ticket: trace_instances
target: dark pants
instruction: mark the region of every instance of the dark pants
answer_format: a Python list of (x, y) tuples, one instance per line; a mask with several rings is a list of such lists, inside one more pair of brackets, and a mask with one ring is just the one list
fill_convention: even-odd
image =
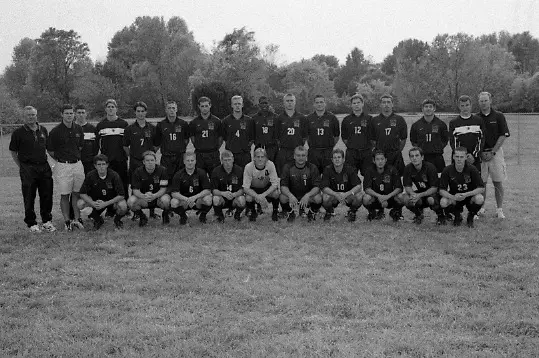
[(129, 178), (128, 174), (127, 161), (111, 161), (109, 164), (109, 168), (117, 172), (119, 175), (123, 185), (124, 191), (124, 197), (127, 201), (128, 195), (129, 197), (128, 190)]
[(424, 160), (433, 164), (436, 168), (438, 173), (442, 172), (446, 165), (445, 161), (442, 154), (429, 153), (424, 155)]
[(84, 170), (85, 176), (91, 171), (95, 169), (95, 167), (93, 161), (93, 160), (91, 161), (86, 161), (82, 162)]
[(278, 152), (278, 147), (276, 146), (267, 146), (263, 148), (265, 148), (268, 159), (269, 160), (273, 162), (275, 164), (277, 152)]
[(207, 172), (208, 176), (211, 176), (212, 171), (220, 165), (220, 158), (219, 149), (211, 152), (196, 152), (197, 167), (203, 169)]
[(387, 160), (387, 164), (388, 164), (396, 168), (398, 172), (401, 177), (403, 176), (404, 169), (405, 167), (404, 162), (401, 151), (397, 151), (393, 152), (390, 152), (386, 153)]
[(465, 206), (467, 208), (469, 213), (473, 215), (476, 215), (479, 210), (481, 209), (482, 205), (479, 205), (471, 202), (472, 197), (468, 197), (464, 199), (464, 200), (456, 202), (457, 203), (449, 207), (449, 210), (458, 215), (462, 213)]
[(319, 173), (323, 173), (325, 167), (332, 164), (332, 154), (333, 148), (309, 148), (308, 155), (308, 161), (313, 164), (317, 166)]
[(184, 167), (183, 158), (184, 153), (181, 153), (177, 155), (171, 154), (173, 155), (163, 155), (161, 156), (160, 165), (164, 166), (167, 170), (167, 174), (170, 180), (175, 176), (173, 175)]
[(294, 149), (288, 148), (280, 148), (276, 155), (276, 159), (275, 163), (277, 174), (279, 175), (281, 174), (285, 164), (294, 162)]
[(234, 157), (234, 164), (235, 164), (243, 168), (250, 162), (252, 161), (251, 153), (249, 152), (242, 152), (238, 153), (233, 153)]
[(346, 149), (346, 155), (345, 162), (349, 165), (360, 171), (361, 175), (365, 176), (366, 172), (369, 168), (373, 166), (372, 148), (362, 150), (351, 148)]
[(37, 191), (39, 193), (40, 201), (40, 215), (43, 222), (47, 222), (52, 220), (53, 190), (53, 185), (52, 172), (48, 163), (40, 164), (30, 164), (20, 163), (20, 168), (19, 172), (21, 177), (23, 200), (24, 202), (25, 216), (24, 220), (28, 227), (30, 227), (37, 224), (36, 219), (36, 215), (34, 209), (34, 205)]
[(133, 176), (134, 173), (136, 169), (142, 166), (143, 164), (141, 160), (134, 158), (130, 158), (129, 163), (128, 175), (129, 179), (129, 184), (131, 184)]

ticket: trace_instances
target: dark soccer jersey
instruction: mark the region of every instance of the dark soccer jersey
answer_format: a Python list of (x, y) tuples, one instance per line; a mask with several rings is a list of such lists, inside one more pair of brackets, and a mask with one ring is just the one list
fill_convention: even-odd
[(438, 180), (437, 169), (433, 164), (429, 162), (423, 161), (421, 169), (418, 171), (412, 163), (410, 163), (405, 167), (403, 175), (403, 187), (412, 187), (413, 184), (416, 187), (415, 192), (419, 193), (424, 192), (432, 187), (438, 187)]
[(376, 148), (382, 150), (387, 153), (400, 151), (400, 140), (407, 140), (407, 125), (403, 117), (393, 113), (388, 118), (381, 114), (373, 118), (371, 129), (370, 138), (376, 142)]
[(107, 155), (109, 161), (125, 162), (127, 160), (127, 156), (123, 148), (124, 140), (123, 140), (125, 128), (127, 128), (128, 124), (125, 120), (118, 118), (112, 122), (106, 118), (105, 118), (96, 125), (96, 134), (101, 153)]
[(472, 191), (479, 187), (485, 187), (480, 174), (480, 173), (475, 166), (466, 163), (462, 172), (459, 173), (456, 169), (454, 164), (447, 166), (442, 172), (439, 183), (439, 189), (446, 190), (451, 194), (454, 194)]
[(480, 116), (473, 115), (469, 118), (465, 119), (460, 116), (458, 116), (450, 121), (449, 126), (449, 134), (451, 147), (454, 149), (461, 146), (466, 148), (468, 153), (472, 154), (474, 157), (478, 157), (479, 153), (481, 152), (484, 145), (484, 135), (485, 131), (484, 122)]
[(17, 153), (19, 161), (23, 163), (38, 164), (42, 164), (47, 163), (46, 147), (47, 141), (48, 133), (45, 127), (38, 125), (36, 131), (32, 131), (26, 124), (21, 127), (16, 129), (12, 134), (10, 143), (9, 150)]
[(98, 154), (99, 149), (96, 140), (96, 127), (89, 123), (84, 124), (82, 127), (84, 135), (84, 141), (83, 146), (81, 152), (81, 160), (84, 162), (93, 162), (93, 157)]
[(485, 127), (484, 137), (485, 139), (484, 149), (492, 149), (495, 145), (499, 137), (502, 136), (509, 137), (510, 134), (505, 117), (502, 113), (491, 109), (491, 110), (488, 116), (484, 115), (481, 111), (479, 114), (483, 119)]
[(212, 188), (221, 191), (229, 191), (234, 193), (243, 188), (243, 168), (239, 166), (234, 164), (230, 173), (227, 173), (222, 164), (214, 169), (211, 175), (211, 184)]
[(283, 173), (281, 175), (281, 186), (287, 187), (293, 195), (299, 198), (303, 197), (307, 193), (314, 187), (319, 187), (321, 181), (320, 174), (316, 165), (307, 162), (303, 168), (299, 168), (294, 164), (286, 164), (283, 169)]
[(192, 137), (194, 137), (193, 145), (197, 151), (207, 152), (219, 150), (219, 137), (223, 138), (222, 122), (218, 117), (211, 115), (208, 119), (204, 119), (200, 116), (197, 117), (189, 123), (189, 132)]
[(134, 171), (131, 184), (132, 189), (137, 189), (144, 193), (150, 192), (152, 193), (156, 193), (162, 188), (168, 187), (168, 175), (165, 167), (157, 164), (152, 174), (148, 173), (144, 165), (139, 167)]
[(332, 112), (324, 112), (323, 116), (318, 116), (316, 112), (314, 112), (307, 116), (308, 132), (308, 142), (310, 148), (320, 148), (322, 149), (333, 148), (334, 144), (334, 137), (340, 137), (340, 128), (338, 119)]
[(186, 152), (186, 142), (188, 142), (190, 136), (189, 129), (189, 124), (181, 118), (177, 117), (174, 122), (171, 122), (166, 118), (156, 124), (156, 128), (154, 142), (155, 145), (160, 147), (161, 153), (163, 155), (179, 155)]
[(305, 116), (295, 111), (292, 117), (288, 116), (285, 112), (277, 117), (277, 126), (276, 131), (277, 139), (279, 140), (281, 148), (291, 149), (295, 149), (296, 147), (304, 144), (304, 138), (308, 138), (308, 128)]
[(48, 139), (47, 146), (48, 151), (54, 152), (54, 159), (61, 161), (77, 161), (81, 159), (81, 149), (84, 143), (84, 136), (82, 127), (77, 124), (73, 123), (70, 129), (62, 121), (55, 127), (51, 131)]
[(325, 168), (322, 177), (320, 185), (320, 189), (323, 189), (327, 187), (336, 192), (346, 192), (350, 190), (354, 187), (361, 184), (361, 181), (358, 176), (357, 172), (354, 168), (350, 166), (345, 164), (342, 169), (340, 173), (336, 172), (333, 163)]
[(143, 127), (140, 126), (136, 120), (134, 123), (130, 125), (125, 129), (124, 136), (124, 146), (129, 148), (129, 156), (140, 161), (144, 160), (143, 159), (142, 155), (145, 151), (154, 150), (155, 126), (147, 122), (145, 126)]
[(87, 174), (80, 190), (80, 194), (86, 194), (91, 197), (94, 201), (99, 200), (107, 201), (119, 196), (124, 196), (124, 190), (122, 182), (117, 172), (107, 168), (107, 176), (103, 179), (100, 178), (98, 172), (94, 169)]
[(253, 118), (255, 130), (255, 145), (264, 146), (262, 147), (271, 146), (277, 146), (275, 127), (276, 129), (276, 122), (277, 116), (273, 113), (268, 111), (266, 115), (262, 112), (258, 112)]
[(370, 149), (372, 146), (369, 135), (371, 130), (370, 128), (372, 124), (372, 118), (369, 114), (362, 113), (359, 117), (352, 113), (346, 116), (341, 123), (341, 136), (344, 142), (347, 140), (347, 148), (361, 150)]
[(179, 192), (180, 194), (188, 197), (199, 194), (202, 190), (211, 189), (211, 185), (206, 172), (202, 169), (196, 167), (193, 174), (189, 175), (184, 167), (183, 169), (175, 174), (169, 186), (168, 192)]
[(371, 189), (375, 192), (379, 194), (386, 195), (392, 192), (398, 188), (402, 189), (403, 188), (400, 176), (397, 170), (392, 166), (386, 165), (383, 172), (379, 173), (376, 167), (374, 166), (367, 171), (364, 178), (364, 190)]
[(443, 154), (444, 149), (448, 142), (448, 133), (447, 124), (435, 116), (430, 123), (426, 121), (424, 117), (413, 123), (410, 130), (410, 142), (422, 149), (425, 154)]
[(231, 114), (223, 119), (223, 138), (226, 143), (225, 148), (233, 153), (250, 153), (251, 149), (251, 144), (254, 139), (254, 123), (251, 117), (244, 115), (239, 119), (237, 119)]

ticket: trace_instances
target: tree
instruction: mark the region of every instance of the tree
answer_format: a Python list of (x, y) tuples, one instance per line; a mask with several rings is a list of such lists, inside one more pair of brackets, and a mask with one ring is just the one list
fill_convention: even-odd
[(15, 48), (14, 47), (12, 58), (12, 64), (6, 67), (3, 77), (3, 81), (8, 91), (16, 98), (20, 98), (23, 90), (24, 86), (28, 84), (31, 62), (30, 63), (33, 48), (36, 46), (36, 41), (29, 38), (23, 38)]
[(356, 47), (347, 55), (345, 64), (340, 70), (338, 74), (335, 79), (335, 89), (338, 96), (341, 96), (345, 93), (349, 93), (350, 83), (359, 81), (361, 77), (367, 73), (370, 63), (365, 57), (363, 51)]
[(22, 116), (21, 109), (16, 100), (9, 92), (8, 88), (4, 83), (0, 83), (0, 123), (4, 124), (9, 123), (9, 124), (22, 122)]
[(539, 68), (539, 40), (535, 38), (527, 31), (522, 33), (513, 35), (508, 44), (508, 48), (515, 57), (518, 64), (518, 73), (535, 73)]

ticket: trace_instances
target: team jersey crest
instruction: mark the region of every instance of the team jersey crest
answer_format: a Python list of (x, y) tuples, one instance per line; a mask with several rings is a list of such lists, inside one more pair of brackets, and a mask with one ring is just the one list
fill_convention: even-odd
[(246, 124), (245, 122), (241, 122), (240, 124), (240, 128), (241, 130), (245, 130), (246, 128)]
[(469, 183), (471, 182), (471, 178), (467, 173), (466, 175), (465, 173), (464, 178), (465, 183)]
[(383, 182), (389, 184), (391, 182), (391, 178), (389, 174), (385, 174), (387, 175), (384, 175), (383, 180)]
[(195, 187), (199, 186), (199, 182), (198, 178), (194, 178), (193, 181), (193, 186)]
[(390, 125), (391, 127), (395, 127), (397, 123), (395, 122), (397, 122), (396, 119), (391, 119), (390, 121)]
[(323, 125), (325, 127), (329, 127), (329, 120), (324, 120)]
[(293, 125), (294, 127), (299, 128), (300, 124), (299, 120), (294, 120)]
[(153, 181), (155, 184), (159, 184), (160, 182), (159, 177), (157, 176), (153, 176)]
[(269, 126), (273, 126), (273, 119), (268, 119), (267, 122), (268, 127)]
[(146, 138), (150, 138), (151, 136), (151, 132), (148, 130), (147, 129), (144, 133), (144, 137)]
[(235, 185), (238, 184), (238, 178), (236, 176), (232, 176), (231, 179), (231, 183)]
[(438, 133), (439, 127), (438, 129), (438, 125), (432, 125), (432, 133)]
[(428, 180), (427, 175), (425, 174), (422, 175), (422, 180), (423, 182), (427, 182)]
[(214, 130), (214, 124), (213, 122), (209, 122), (208, 125), (208, 129), (210, 130)]
[(348, 182), (348, 178), (347, 174), (344, 174), (343, 177), (343, 182), (346, 182), (344, 183)]
[(182, 132), (182, 128), (181, 125), (176, 125), (175, 128), (175, 132), (178, 133)]
[(307, 174), (303, 174), (302, 177), (303, 180), (306, 180), (307, 178)]
[(367, 121), (364, 119), (361, 120), (361, 125), (362, 127), (366, 127), (367, 125)]
[(106, 188), (109, 189), (113, 189), (113, 187), (112, 182), (108, 181), (106, 183)]

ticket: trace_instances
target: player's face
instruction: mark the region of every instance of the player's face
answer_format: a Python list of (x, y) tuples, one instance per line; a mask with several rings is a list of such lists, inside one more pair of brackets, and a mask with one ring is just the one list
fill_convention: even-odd
[(291, 96), (288, 96), (284, 98), (284, 106), (286, 110), (293, 110), (295, 109), (296, 101), (295, 97)]
[(324, 112), (326, 107), (325, 99), (320, 97), (318, 98), (316, 98), (314, 102), (314, 107), (317, 112)]
[(294, 158), (296, 165), (300, 166), (301, 167), (306, 163), (307, 159), (307, 152), (305, 151), (300, 151), (296, 150), (294, 153)]
[(77, 109), (75, 116), (77, 121), (82, 123), (86, 121), (86, 118), (87, 114), (85, 109)]
[(187, 169), (191, 170), (195, 168), (196, 166), (196, 157), (194, 156), (188, 156), (184, 158), (184, 164), (186, 168)]
[(94, 165), (100, 177), (101, 176), (105, 176), (107, 171), (108, 165), (108, 163), (107, 162), (98, 160)]
[(234, 160), (233, 157), (225, 157), (221, 159), (221, 162), (226, 171), (230, 171), (233, 167)]
[(74, 118), (74, 113), (73, 109), (65, 109), (62, 114), (62, 116), (64, 123), (70, 124), (73, 122)]
[(378, 169), (382, 169), (385, 167), (387, 160), (387, 159), (384, 155), (380, 154), (379, 154), (375, 156), (374, 161), (375, 164)]
[(421, 165), (422, 162), (424, 157), (422, 156), (421, 156), (420, 152), (416, 150), (409, 153), (410, 160), (411, 162), (414, 166), (418, 166)]
[(210, 113), (211, 106), (209, 102), (201, 102), (199, 105), (199, 110), (202, 116), (208, 116)]
[(434, 115), (435, 109), (434, 105), (433, 105), (429, 103), (423, 106), (423, 112), (424, 116), (430, 116)]
[(467, 102), (459, 102), (459, 108), (461, 117), (462, 116), (469, 116), (471, 113), (471, 102), (469, 101), (465, 101)]
[(255, 165), (256, 167), (261, 168), (265, 166), (267, 162), (267, 157), (262, 153), (255, 153), (254, 158)]
[(364, 105), (363, 101), (360, 100), (362, 99), (356, 98), (352, 100), (351, 106), (353, 111), (356, 112), (362, 112), (363, 110)]
[(156, 158), (152, 155), (146, 155), (144, 158), (143, 163), (145, 167), (146, 171), (150, 172), (150, 173), (154, 171), (156, 166)]
[(479, 96), (479, 104), (481, 111), (485, 112), (489, 112), (491, 108), (491, 100), (489, 96), (485, 94)]
[(459, 168), (464, 166), (466, 159), (466, 153), (462, 151), (456, 151), (455, 153), (454, 151), (453, 157), (456, 166), (459, 167)]
[(242, 112), (243, 104), (243, 99), (239, 98), (235, 98), (237, 99), (233, 99), (231, 103), (232, 108), (235, 113), (240, 113)]
[(392, 99), (388, 98), (383, 98), (381, 101), (381, 109), (384, 114), (389, 114), (391, 113), (393, 108), (393, 104)]
[(339, 166), (343, 165), (344, 160), (343, 156), (339, 153), (334, 153), (332, 157), (332, 162), (335, 167), (339, 167)]
[(269, 111), (269, 102), (266, 100), (261, 100), (263, 101), (259, 102), (259, 106), (260, 110), (265, 112)]
[(135, 111), (136, 115), (136, 119), (138, 120), (142, 120), (146, 118), (146, 114), (147, 112), (145, 108), (141, 106), (137, 106)]
[(117, 107), (112, 103), (108, 103), (105, 109), (108, 116), (115, 116), (117, 112)]
[(31, 125), (37, 123), (37, 110), (33, 109), (28, 109), (30, 110), (25, 110), (25, 120), (26, 124)]
[(168, 118), (172, 118), (172, 119), (176, 118), (177, 110), (177, 106), (174, 104), (168, 104), (166, 108), (166, 113)]

